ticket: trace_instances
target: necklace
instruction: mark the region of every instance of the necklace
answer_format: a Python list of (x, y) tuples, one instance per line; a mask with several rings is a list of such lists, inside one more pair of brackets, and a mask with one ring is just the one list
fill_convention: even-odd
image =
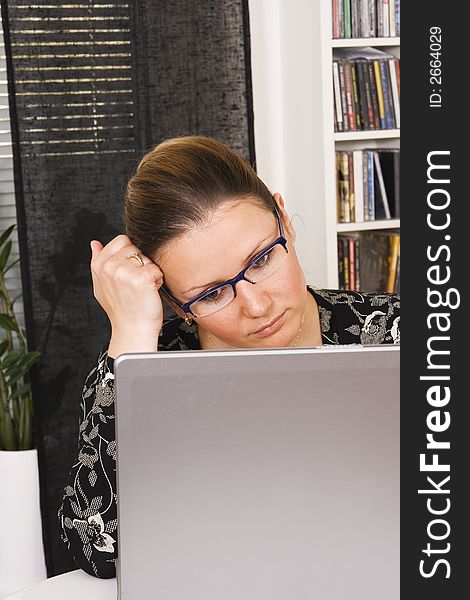
[[(305, 313), (305, 311), (302, 316), (302, 318), (301, 323), (296, 336), (292, 345), (292, 347), (297, 347), (297, 345), (299, 338), (300, 337), (304, 321)], [(215, 345), (215, 341), (209, 331), (207, 331), (207, 335), (213, 345)]]
[(299, 328), (298, 332), (295, 339), (294, 338), (294, 342), (291, 346), (296, 347), (300, 336), (304, 321), (305, 313), (305, 311), (302, 316), (301, 324)]

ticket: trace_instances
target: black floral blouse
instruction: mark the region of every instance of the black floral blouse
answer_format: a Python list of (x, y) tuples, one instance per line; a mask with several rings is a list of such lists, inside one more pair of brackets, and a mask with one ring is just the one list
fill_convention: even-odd
[[(88, 573), (101, 578), (114, 577), (117, 546), (116, 447), (114, 417), (114, 360), (107, 355), (108, 343), (101, 350), (96, 364), (87, 376), (82, 392), (81, 421), (79, 428), (78, 455), (67, 480), (58, 514), (63, 539), (72, 554), (76, 564)], [(323, 345), (400, 343), (400, 301), (398, 295), (382, 293), (366, 293), (312, 288), (308, 286), (318, 305)], [(177, 315), (165, 320), (159, 339), (158, 351), (200, 349), (196, 326), (187, 324)]]

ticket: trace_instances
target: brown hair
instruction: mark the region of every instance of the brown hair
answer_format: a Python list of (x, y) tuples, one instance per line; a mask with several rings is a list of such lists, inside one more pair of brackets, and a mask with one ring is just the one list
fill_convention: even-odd
[(195, 226), (201, 226), (209, 222), (215, 210), (229, 200), (244, 199), (255, 202), (265, 209), (275, 213), (275, 202), (271, 193), (252, 168), (239, 154), (213, 138), (193, 135), (173, 138), (164, 141), (145, 154), (128, 183), (123, 212), (123, 219), (127, 236), (145, 255), (153, 259), (165, 245)]

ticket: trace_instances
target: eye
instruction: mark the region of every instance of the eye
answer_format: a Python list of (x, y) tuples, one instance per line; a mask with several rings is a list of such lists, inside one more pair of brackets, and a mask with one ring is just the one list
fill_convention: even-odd
[(271, 255), (272, 251), (271, 249), (270, 251), (264, 254), (258, 259), (254, 262), (251, 268), (256, 268), (254, 269), (262, 268), (268, 265), (271, 259)]
[(221, 295), (222, 291), (222, 289), (220, 288), (215, 290), (201, 299), (200, 302), (211, 303), (217, 302), (217, 301)]

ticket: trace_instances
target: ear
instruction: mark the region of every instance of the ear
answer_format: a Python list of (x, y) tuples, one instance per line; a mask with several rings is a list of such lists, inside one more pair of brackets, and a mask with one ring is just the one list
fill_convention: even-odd
[(291, 238), (294, 243), (296, 239), (296, 233), (285, 207), (284, 199), (282, 198), (281, 194), (276, 192), (272, 195), (277, 205), (283, 222), (284, 228)]

